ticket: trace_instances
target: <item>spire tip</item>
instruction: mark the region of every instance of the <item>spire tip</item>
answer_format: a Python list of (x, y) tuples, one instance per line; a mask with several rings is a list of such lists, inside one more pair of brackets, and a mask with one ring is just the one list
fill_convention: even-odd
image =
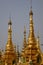
[(11, 18), (11, 12), (9, 15), (9, 21), (8, 25), (12, 25)]

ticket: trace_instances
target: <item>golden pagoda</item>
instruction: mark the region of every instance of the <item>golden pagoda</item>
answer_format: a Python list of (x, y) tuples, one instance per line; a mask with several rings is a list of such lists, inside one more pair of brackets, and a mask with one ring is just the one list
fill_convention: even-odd
[(5, 52), (2, 54), (0, 50), (0, 65), (43, 65), (43, 53), (41, 52), (40, 45), (39, 34), (37, 38), (35, 36), (34, 29), (33, 16), (32, 6), (31, 5), (29, 16), (30, 17), (29, 20), (29, 32), (27, 40), (26, 39), (26, 27), (24, 25), (24, 33), (23, 46), (21, 53), (19, 53), (19, 46), (17, 46), (17, 51), (16, 49), (16, 46), (14, 44), (13, 46), (12, 37), (12, 23), (11, 18), (9, 19), (8, 26), (8, 39), (6, 45)]
[[(22, 53), (21, 53), (24, 61), (25, 60), (24, 64), (25, 62), (26, 64), (26, 62), (30, 64), (28, 65), (40, 65), (41, 64), (41, 60), (42, 56), (41, 57), (41, 52), (39, 44), (39, 37), (37, 38), (35, 37), (34, 30), (33, 17), (32, 7), (31, 5), (29, 16), (30, 16), (29, 21), (30, 21), (29, 26), (29, 33), (26, 46), (25, 49), (22, 49)], [(23, 56), (24, 56), (24, 57), (23, 58)]]
[(12, 24), (11, 19), (9, 19), (8, 26), (8, 38), (5, 51), (3, 59), (4, 59), (4, 65), (13, 65), (16, 61), (16, 55), (14, 47), (12, 40)]
[(26, 61), (29, 61), (29, 59), (33, 59), (31, 60), (36, 63), (36, 59), (37, 51), (37, 46), (36, 39), (34, 33), (33, 20), (33, 16), (32, 7), (29, 14), (30, 18), (30, 26), (28, 38), (27, 44), (28, 44), (25, 52), (26, 54)]

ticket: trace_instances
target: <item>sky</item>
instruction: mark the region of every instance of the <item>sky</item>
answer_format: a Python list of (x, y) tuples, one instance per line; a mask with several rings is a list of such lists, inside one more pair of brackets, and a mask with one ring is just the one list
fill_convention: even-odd
[[(0, 0), (0, 49), (3, 49), (4, 50), (7, 42), (8, 36), (8, 27), (9, 17), (11, 13), (12, 27), (12, 40), (14, 45), (19, 45), (19, 49), (22, 49), (23, 41), (23, 37), (24, 27), (25, 24), (26, 28), (26, 36), (28, 40), (29, 28), (29, 17), (30, 7), (31, 5), (30, 0)], [(43, 46), (41, 44), (43, 44), (43, 0), (32, 0), (32, 6), (33, 14), (33, 18), (34, 22), (33, 20), (34, 24), (34, 29), (36, 39), (38, 34), (39, 34), (40, 39), (40, 45), (42, 52), (43, 50)]]

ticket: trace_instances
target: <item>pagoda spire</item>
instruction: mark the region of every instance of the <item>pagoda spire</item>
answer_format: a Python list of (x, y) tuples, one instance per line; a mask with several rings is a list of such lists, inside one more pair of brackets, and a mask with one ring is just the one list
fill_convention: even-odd
[(14, 64), (15, 61), (16, 63), (16, 54), (12, 40), (12, 24), (11, 17), (9, 18), (8, 27), (8, 38), (5, 50), (4, 57), (5, 61), (4, 59), (6, 65), (6, 61), (8, 65), (10, 65)]
[(33, 17), (32, 6), (31, 6), (29, 15), (30, 17), (30, 25), (29, 34), (30, 36), (34, 36), (34, 32), (33, 21)]
[(8, 28), (8, 40), (6, 46), (6, 50), (8, 51), (13, 50), (14, 52), (14, 49), (12, 41), (12, 24), (11, 17), (9, 17)]
[(29, 17), (30, 24), (29, 22), (29, 34), (28, 39), (28, 43), (33, 43), (34, 45), (35, 40), (34, 29), (33, 20), (33, 16), (32, 5), (32, 0), (31, 1), (31, 5), (29, 15), (30, 19)]
[(11, 17), (9, 18), (8, 27), (8, 40), (11, 40), (12, 38), (12, 26)]
[(23, 45), (24, 43), (24, 49), (26, 46), (26, 28), (24, 24), (24, 40)]
[(41, 52), (40, 47), (40, 41), (39, 43), (40, 39), (39, 34), (37, 37), (37, 44), (38, 52)]

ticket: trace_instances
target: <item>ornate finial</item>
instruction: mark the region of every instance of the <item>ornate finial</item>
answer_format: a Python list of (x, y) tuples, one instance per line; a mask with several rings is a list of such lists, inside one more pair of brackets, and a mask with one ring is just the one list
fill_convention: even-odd
[(32, 0), (31, 1), (31, 7), (30, 7), (32, 10)]
[(38, 28), (38, 33), (37, 37), (39, 40), (40, 37), (39, 36), (40, 32), (39, 34), (39, 30)]
[(40, 40), (39, 31), (38, 29), (37, 41), (38, 52), (40, 53), (41, 52), (40, 45)]
[(8, 28), (8, 41), (10, 39), (11, 41), (12, 37), (12, 26), (11, 17), (11, 13), (9, 17)]
[(32, 8), (32, 0), (31, 0), (30, 4), (31, 2), (30, 11), (29, 15), (33, 15)]
[(12, 25), (11, 18), (11, 12), (9, 16), (9, 21), (8, 25)]
[(9, 19), (11, 20), (11, 12), (9, 15)]
[(39, 32), (39, 28), (38, 31), (37, 40), (39, 43), (39, 37), (40, 39)]

